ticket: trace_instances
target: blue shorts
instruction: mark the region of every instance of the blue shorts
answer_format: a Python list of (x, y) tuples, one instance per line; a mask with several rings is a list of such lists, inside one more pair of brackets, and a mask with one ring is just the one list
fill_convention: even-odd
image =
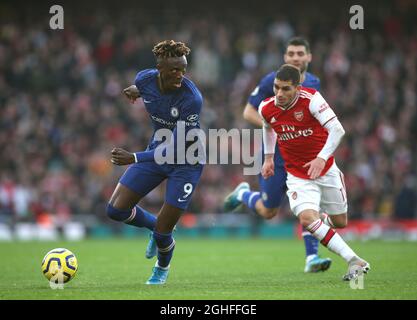
[(260, 190), (263, 203), (266, 208), (278, 208), (283, 200), (286, 193), (287, 188), (286, 183), (287, 174), (285, 170), (283, 161), (277, 149), (275, 152), (274, 159), (275, 168), (274, 169), (274, 176), (271, 177), (265, 180), (260, 173), (258, 177), (259, 179)]
[(119, 183), (134, 191), (144, 197), (166, 179), (168, 179), (167, 182), (165, 196), (165, 202), (173, 206), (184, 210), (187, 208), (193, 193), (202, 173), (203, 165), (159, 165), (154, 162), (144, 162), (130, 165), (120, 179)]

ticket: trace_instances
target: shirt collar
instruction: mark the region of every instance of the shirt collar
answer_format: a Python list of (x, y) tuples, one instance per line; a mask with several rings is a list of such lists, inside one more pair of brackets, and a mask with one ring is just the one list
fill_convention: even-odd
[(276, 106), (285, 111), (291, 109), (297, 102), (299, 98), (300, 92), (299, 94), (299, 90), (298, 89), (294, 98), (288, 105), (289, 106), (284, 107), (279, 105), (275, 95), (274, 101), (275, 105)]

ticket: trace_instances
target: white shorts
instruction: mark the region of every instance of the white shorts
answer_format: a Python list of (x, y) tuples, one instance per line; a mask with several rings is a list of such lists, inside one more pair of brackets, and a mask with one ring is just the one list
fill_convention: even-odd
[(311, 209), (320, 212), (320, 209), (330, 215), (336, 215), (346, 213), (348, 209), (346, 191), (343, 174), (339, 169), (335, 162), (325, 175), (314, 180), (311, 180), (299, 178), (289, 173), (287, 175), (287, 181), (286, 181), (288, 189), (287, 194), (292, 212), (297, 216), (304, 210)]

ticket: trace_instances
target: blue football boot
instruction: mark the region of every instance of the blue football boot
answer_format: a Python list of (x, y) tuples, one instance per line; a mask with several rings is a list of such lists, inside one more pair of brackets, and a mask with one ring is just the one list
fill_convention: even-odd
[(331, 265), (332, 261), (330, 258), (321, 258), (317, 256), (313, 258), (313, 259), (306, 263), (304, 271), (306, 273), (315, 273), (321, 271), (325, 271), (329, 269)]
[(153, 272), (151, 276), (146, 283), (146, 284), (153, 285), (158, 285), (165, 284), (166, 281), (168, 276), (169, 270), (170, 269), (164, 269), (160, 267), (156, 266), (154, 267), (153, 268)]
[(223, 208), (224, 206), (224, 212), (230, 212), (235, 210), (243, 203), (239, 200), (238, 199), (238, 195), (241, 190), (245, 190), (250, 191), (250, 187), (248, 183), (246, 182), (242, 182), (224, 199)]

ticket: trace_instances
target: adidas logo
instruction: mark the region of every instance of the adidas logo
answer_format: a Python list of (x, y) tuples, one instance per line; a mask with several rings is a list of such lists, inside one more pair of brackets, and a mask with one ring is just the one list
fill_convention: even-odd
[(276, 122), (275, 116), (274, 118), (273, 116), (270, 122), (271, 124)]

